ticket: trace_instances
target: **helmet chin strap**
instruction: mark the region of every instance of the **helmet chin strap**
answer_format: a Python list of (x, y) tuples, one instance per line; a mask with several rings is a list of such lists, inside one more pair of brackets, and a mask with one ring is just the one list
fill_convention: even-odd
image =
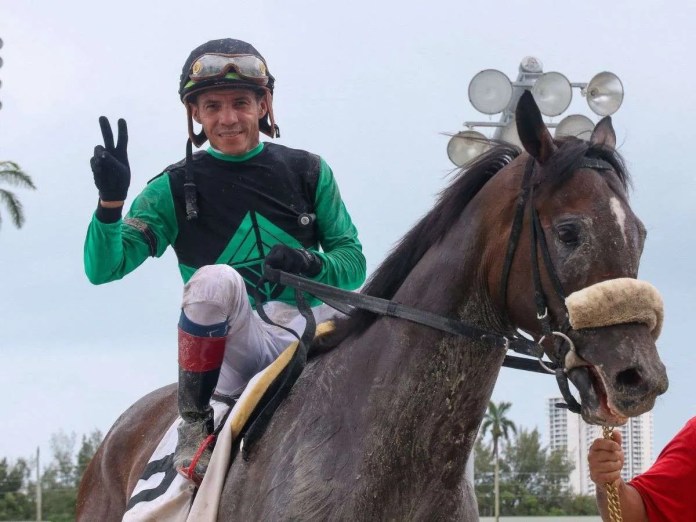
[(185, 176), (184, 191), (187, 220), (191, 221), (197, 219), (199, 211), (197, 201), (197, 191), (194, 176), (192, 163), (193, 159), (192, 148), (192, 143), (189, 138), (186, 145), (186, 157)]
[(264, 129), (260, 131), (272, 138), (280, 137), (279, 127), (276, 125), (273, 112), (273, 96), (269, 89), (264, 87), (265, 92), (264, 99), (268, 108), (266, 117), (268, 118), (270, 125), (270, 129)]
[(193, 120), (191, 106), (190, 102), (185, 102), (186, 106), (188, 123), (188, 134), (191, 141), (197, 148), (200, 148), (208, 139), (203, 129), (201, 129), (200, 133), (196, 134), (193, 128)]

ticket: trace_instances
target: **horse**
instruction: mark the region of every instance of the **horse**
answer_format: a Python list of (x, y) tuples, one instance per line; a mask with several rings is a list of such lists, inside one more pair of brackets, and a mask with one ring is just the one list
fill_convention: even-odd
[[(580, 396), (582, 417), (592, 423), (617, 425), (652, 408), (656, 398), (667, 390), (667, 375), (656, 349), (654, 336), (645, 322), (632, 322), (580, 329), (562, 328), (568, 317), (563, 296), (618, 277), (636, 279), (647, 232), (628, 204), (630, 177), (615, 147), (616, 138), (609, 116), (598, 122), (589, 141), (552, 138), (530, 93), (523, 94), (516, 109), (517, 128), (524, 150), (501, 142), (456, 174), (430, 211), (396, 245), (360, 292), (464, 322), (503, 338), (517, 338), (522, 330), (552, 354), (558, 336), (565, 336), (582, 364), (564, 370)], [(229, 466), (218, 513), (218, 520), (479, 520), (472, 485), (464, 478), (465, 467), (507, 351), (480, 338), (457, 335), (405, 320), (358, 310), (336, 321), (334, 330), (317, 341), (318, 356), (312, 358), (245, 461), (236, 457)], [(116, 421), (88, 466), (78, 491), (77, 520), (121, 520), (129, 497), (160, 437), (177, 416), (175, 384), (143, 396)], [(539, 314), (539, 295), (544, 296), (545, 314)]]

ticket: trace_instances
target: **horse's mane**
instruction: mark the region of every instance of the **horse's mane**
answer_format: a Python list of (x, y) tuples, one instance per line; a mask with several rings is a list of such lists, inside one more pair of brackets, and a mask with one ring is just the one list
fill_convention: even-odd
[[(511, 144), (500, 142), (473, 162), (456, 171), (452, 182), (439, 193), (436, 204), (393, 248), (362, 288), (361, 293), (385, 299), (391, 299), (411, 271), (429, 249), (442, 238), (469, 202), (494, 175), (520, 155), (520, 150)], [(378, 317), (373, 313), (358, 309), (346, 317), (336, 320), (334, 330), (318, 339), (313, 348), (312, 353), (325, 351), (335, 346), (349, 335), (356, 335), (362, 332)]]
[[(360, 293), (385, 299), (392, 299), (404, 280), (427, 251), (442, 238), (469, 202), (494, 175), (520, 155), (521, 151), (516, 147), (506, 142), (496, 142), (495, 146), (473, 162), (456, 171), (453, 181), (439, 193), (436, 205), (399, 241), (365, 284)], [(567, 138), (556, 141), (558, 148), (533, 181), (537, 184), (549, 183), (554, 189), (564, 183), (581, 165), (584, 157), (604, 160), (612, 166), (617, 177), (608, 176), (610, 184), (616, 178), (625, 192), (630, 188), (630, 178), (623, 159), (614, 149), (574, 138)], [(317, 339), (312, 347), (311, 356), (330, 350), (350, 335), (358, 335), (366, 330), (377, 318), (376, 314), (358, 308), (348, 316), (336, 320), (334, 330)]]

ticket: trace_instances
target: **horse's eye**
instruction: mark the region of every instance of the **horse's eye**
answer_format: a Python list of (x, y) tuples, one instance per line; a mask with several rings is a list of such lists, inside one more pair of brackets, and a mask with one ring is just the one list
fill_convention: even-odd
[(558, 238), (564, 243), (571, 245), (578, 243), (579, 233), (579, 228), (576, 224), (572, 223), (562, 223), (557, 226), (557, 230)]

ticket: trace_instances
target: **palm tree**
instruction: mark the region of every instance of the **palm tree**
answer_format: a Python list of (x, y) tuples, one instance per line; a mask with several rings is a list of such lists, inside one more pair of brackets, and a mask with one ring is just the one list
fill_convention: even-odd
[[(22, 171), (18, 164), (11, 161), (0, 161), (0, 182), (6, 182), (12, 185), (33, 189), (37, 189), (34, 184), (29, 175)], [(10, 212), (10, 217), (17, 228), (21, 228), (25, 221), (22, 205), (13, 192), (0, 188), (0, 202), (3, 202)], [(2, 220), (0, 216), (0, 224)]]
[(499, 522), (499, 442), (501, 438), (509, 442), (509, 431), (516, 433), (516, 428), (513, 422), (507, 418), (505, 414), (512, 405), (508, 402), (501, 402), (497, 405), (490, 400), (488, 409), (481, 425), (481, 433), (483, 437), (489, 430), (492, 438), (495, 467), (494, 472), (495, 521)]

